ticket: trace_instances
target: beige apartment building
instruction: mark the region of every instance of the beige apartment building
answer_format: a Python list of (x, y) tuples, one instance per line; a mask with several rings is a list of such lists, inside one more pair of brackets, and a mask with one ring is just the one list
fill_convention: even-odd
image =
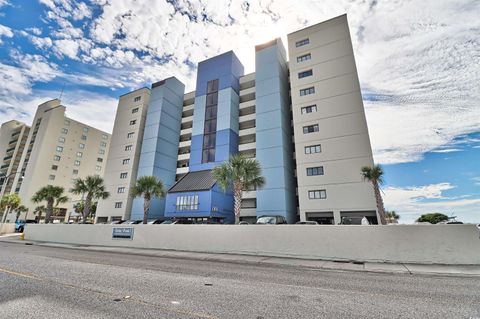
[(99, 201), (97, 209), (96, 221), (99, 223), (123, 219), (129, 219), (133, 200), (129, 195), (131, 187), (135, 184), (137, 177), (138, 163), (141, 149), (146, 117), (150, 95), (150, 90), (146, 87), (121, 96), (119, 100), (111, 141), (105, 174), (104, 176), (106, 187), (110, 194), (108, 199)]
[(376, 206), (371, 185), (363, 180), (361, 174), (361, 166), (373, 166), (373, 159), (364, 109), (346, 15), (344, 15), (301, 30), (288, 35), (289, 61), (292, 105), (298, 194), (300, 219), (309, 220), (334, 219), (337, 224), (342, 217), (357, 216), (376, 217)]
[[(110, 143), (110, 134), (99, 130), (65, 116), (66, 107), (62, 105), (60, 100), (55, 99), (39, 105), (33, 120), (32, 126), (25, 140), (24, 148), (17, 166), (20, 173), (14, 175), (13, 181), (9, 192), (18, 192), (23, 204), (28, 208), (30, 213), (39, 205), (31, 201), (32, 196), (42, 187), (48, 184), (65, 188), (65, 193), (70, 199), (68, 203), (59, 205), (53, 220), (64, 221), (73, 211), (73, 206), (77, 201), (81, 200), (81, 196), (70, 194), (69, 190), (72, 186), (73, 180), (77, 178), (84, 178), (89, 175), (98, 175), (103, 176)], [(7, 220), (13, 221), (16, 216), (7, 216)]]
[(0, 198), (5, 194), (11, 193), (16, 174), (21, 175), (20, 162), (26, 143), (30, 129), (26, 124), (15, 120), (11, 120), (2, 124), (0, 128)]

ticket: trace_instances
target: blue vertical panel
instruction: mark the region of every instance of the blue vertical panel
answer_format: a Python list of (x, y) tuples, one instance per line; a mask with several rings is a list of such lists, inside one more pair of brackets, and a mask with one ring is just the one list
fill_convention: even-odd
[[(211, 169), (220, 163), (228, 159), (230, 155), (238, 152), (238, 121), (239, 99), (239, 77), (243, 75), (244, 70), (243, 66), (233, 52), (233, 50), (198, 63), (195, 106), (192, 133), (192, 141), (190, 152), (189, 171), (195, 171)], [(219, 80), (217, 111), (217, 127), (215, 155), (215, 162), (207, 163), (202, 163), (203, 134), (204, 126), (207, 83), (215, 78)]]
[(296, 221), (296, 211), (292, 140), (290, 106), (288, 91), (288, 80), (285, 50), (279, 38), (272, 45), (260, 47), (256, 52), (256, 72), (255, 76), (256, 86), (256, 158), (260, 162), (266, 182), (265, 186), (257, 191), (257, 217), (268, 214), (273, 214), (285, 216), (288, 222), (292, 223)]
[[(137, 177), (151, 175), (161, 179), (167, 189), (171, 187), (175, 181), (182, 113), (184, 92), (185, 88), (184, 84), (174, 77), (172, 77), (152, 85), (151, 95), (146, 118), (143, 142), (140, 156)], [(164, 215), (165, 205), (165, 199), (152, 199), (151, 204), (149, 218), (160, 217)], [(133, 201), (131, 218), (138, 220), (143, 218), (143, 198), (137, 198)]]

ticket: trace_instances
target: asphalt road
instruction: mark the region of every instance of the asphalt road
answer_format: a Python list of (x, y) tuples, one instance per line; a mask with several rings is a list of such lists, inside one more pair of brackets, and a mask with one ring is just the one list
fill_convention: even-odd
[(243, 264), (131, 255), (28, 245), (0, 242), (0, 318), (255, 318), (480, 318), (480, 278), (376, 274), (361, 272), (344, 272), (317, 270), (296, 267)]

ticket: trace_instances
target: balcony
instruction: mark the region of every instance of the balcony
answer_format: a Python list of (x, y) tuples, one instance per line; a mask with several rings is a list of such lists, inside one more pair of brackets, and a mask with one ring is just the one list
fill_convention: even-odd
[(256, 142), (251, 142), (253, 143), (248, 143), (239, 145), (238, 150), (239, 148), (239, 152), (241, 152), (251, 150), (255, 150), (256, 148)]
[(10, 145), (16, 143), (18, 140), (18, 138), (10, 141), (9, 141), (8, 145)]
[(182, 148), (190, 147), (191, 145), (191, 140), (186, 140), (188, 141), (180, 141), (179, 144), (179, 149)]
[(241, 110), (246, 108), (255, 107), (256, 101), (254, 100), (250, 100), (248, 101), (247, 101), (239, 103), (239, 109)]
[(187, 154), (179, 154), (177, 160), (178, 161), (188, 161), (190, 158), (190, 153), (185, 153)]
[(252, 199), (256, 198), (256, 191), (243, 191), (242, 194), (242, 199)]
[(240, 216), (244, 217), (251, 216), (256, 217), (256, 208), (241, 208), (241, 211)]
[(182, 129), (180, 132), (181, 137), (183, 136), (185, 137), (190, 136), (191, 139), (192, 129), (193, 128), (185, 128), (187, 129)]
[(182, 125), (186, 123), (193, 122), (193, 115), (185, 117), (182, 117), (181, 121)]
[(239, 136), (242, 137), (242, 136), (255, 135), (256, 133), (256, 127), (250, 127), (252, 128), (244, 129), (239, 130)]
[(176, 170), (176, 174), (185, 174), (189, 172), (189, 167), (180, 167), (182, 168), (177, 168)]
[(241, 116), (239, 116), (239, 123), (255, 120), (256, 118), (256, 114), (254, 113), (250, 114)]

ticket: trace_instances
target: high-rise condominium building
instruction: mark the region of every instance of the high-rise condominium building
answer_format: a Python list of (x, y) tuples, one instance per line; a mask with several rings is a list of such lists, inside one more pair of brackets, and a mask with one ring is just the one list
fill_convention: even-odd
[[(341, 217), (360, 216), (376, 221), (376, 207), (372, 187), (361, 177), (361, 167), (374, 165), (361, 94), (348, 27), (347, 17), (344, 15), (288, 35), (289, 62), (281, 40), (277, 39), (255, 47), (255, 73), (245, 75), (243, 65), (231, 51), (198, 63), (196, 91), (185, 93), (183, 84), (174, 76), (153, 84), (151, 89), (142, 89), (146, 96), (150, 93), (150, 101), (142, 107), (146, 114), (144, 129), (141, 122), (138, 131), (132, 131), (138, 139), (143, 129), (143, 140), (136, 142), (134, 153), (111, 152), (108, 164), (116, 167), (112, 178), (126, 177), (125, 185), (112, 183), (109, 191), (113, 193), (130, 185), (135, 176), (152, 175), (159, 177), (169, 190), (165, 199), (153, 199), (149, 218), (162, 216), (182, 218), (219, 220), (228, 223), (233, 222), (233, 197), (230, 190), (223, 191), (212, 176), (212, 169), (229, 158), (232, 154), (241, 153), (260, 162), (266, 183), (263, 187), (243, 192), (241, 219), (250, 222), (263, 215), (282, 215), (291, 223), (299, 220), (314, 220), (324, 224), (340, 223)], [(98, 214), (103, 222), (116, 219), (143, 219), (143, 199), (134, 199), (131, 209), (127, 191), (118, 193), (115, 199), (102, 202)], [(112, 140), (125, 138), (125, 128), (133, 117), (124, 115), (135, 105), (131, 99), (138, 93), (131, 92), (126, 103), (120, 102)], [(139, 164), (137, 175), (129, 173), (137, 166), (127, 167), (121, 171), (116, 170), (126, 160)]]
[(137, 178), (138, 165), (144, 133), (146, 116), (150, 98), (150, 89), (143, 88), (121, 96), (118, 105), (110, 146), (108, 159), (104, 177), (106, 186), (111, 195), (108, 199), (100, 201), (97, 207), (97, 222), (106, 222), (109, 216), (113, 216), (113, 220), (126, 218), (131, 212), (133, 199), (129, 196), (130, 190)]
[[(65, 194), (70, 199), (68, 203), (58, 205), (53, 219), (62, 220), (73, 211), (72, 205), (80, 200), (82, 196), (69, 193), (74, 178), (84, 178), (89, 175), (98, 175), (103, 176), (110, 142), (111, 135), (65, 116), (66, 109), (57, 98), (39, 105), (30, 130), (26, 125), (19, 123), (13, 131), (3, 128), (12, 126), (12, 122), (8, 122), (3, 125), (0, 138), (2, 144), (6, 139), (10, 139), (7, 155), (3, 158), (4, 162), (2, 166), (7, 165), (5, 161), (9, 160), (10, 148), (16, 145), (15, 161), (10, 164), (11, 169), (3, 175), (8, 182), (4, 183), (7, 188), (2, 188), (3, 193), (14, 192), (19, 194), (23, 205), (29, 209), (30, 217), (33, 218), (33, 211), (38, 204), (31, 202), (32, 196), (42, 187), (48, 185), (60, 186), (65, 188)], [(15, 219), (14, 213), (6, 219), (11, 221)]]

